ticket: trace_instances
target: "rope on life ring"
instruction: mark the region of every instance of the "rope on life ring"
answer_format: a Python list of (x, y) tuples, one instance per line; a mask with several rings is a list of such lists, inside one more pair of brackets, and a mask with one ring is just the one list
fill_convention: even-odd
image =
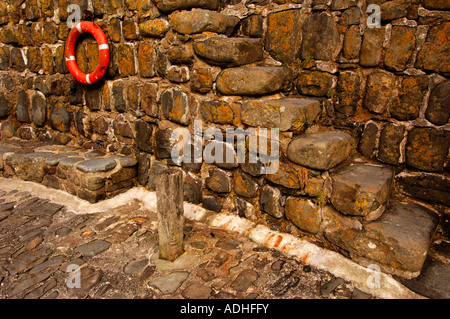
[[(87, 21), (82, 21), (74, 26), (71, 30), (65, 44), (65, 56), (66, 64), (70, 72), (76, 79), (79, 83), (90, 85), (94, 84), (100, 80), (104, 75), (109, 64), (109, 47), (107, 39), (101, 28), (93, 22)], [(77, 41), (83, 33), (89, 33), (93, 35), (98, 45), (99, 53), (98, 63), (95, 69), (92, 73), (88, 74), (83, 73), (78, 67), (75, 56), (75, 49)]]

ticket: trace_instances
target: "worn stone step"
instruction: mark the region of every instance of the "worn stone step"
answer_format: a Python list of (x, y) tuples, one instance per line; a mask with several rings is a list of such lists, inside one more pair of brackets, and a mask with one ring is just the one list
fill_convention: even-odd
[(375, 265), (388, 272), (407, 278), (412, 278), (418, 276), (426, 259), (428, 250), (432, 242), (439, 220), (439, 215), (435, 212), (424, 206), (411, 202), (396, 202), (391, 203), (379, 219), (366, 223), (361, 229), (345, 227), (342, 223), (326, 228), (325, 235), (328, 240), (346, 251), (355, 259), (367, 264)]
[(343, 168), (331, 175), (333, 188), (331, 198), (331, 202), (336, 209), (342, 213), (348, 215), (368, 217), (370, 213), (372, 218), (379, 216), (383, 212), (390, 197), (393, 183), (393, 172), (391, 168), (382, 166), (378, 166), (367, 164), (354, 164)]
[(250, 100), (243, 103), (241, 111), (241, 121), (245, 124), (255, 127), (272, 128), (278, 128), (282, 131), (299, 131), (313, 124), (315, 120), (320, 113), (321, 109), (320, 102), (315, 100), (300, 98), (283, 98), (285, 99), (269, 100)]
[(4, 147), (0, 149), (3, 153), (0, 171), (4, 171), (2, 175), (43, 184), (48, 187), (62, 190), (93, 203), (97, 202), (106, 198), (110, 198), (134, 186), (137, 173), (137, 160), (134, 158), (110, 154), (100, 151), (87, 152), (85, 149), (70, 147), (62, 147), (51, 145), (39, 146), (27, 148), (12, 144), (12, 147)]
[(307, 134), (303, 135), (292, 141), (288, 147), (287, 154), (288, 159), (295, 163), (309, 168), (321, 170), (328, 170), (338, 165), (347, 159), (355, 146), (355, 142), (351, 135), (345, 132), (339, 131), (330, 131), (328, 132), (323, 132)]

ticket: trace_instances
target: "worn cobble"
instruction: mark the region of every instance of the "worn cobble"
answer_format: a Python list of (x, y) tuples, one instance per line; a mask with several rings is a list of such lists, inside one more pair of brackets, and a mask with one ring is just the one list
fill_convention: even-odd
[[(314, 268), (274, 250), (259, 246), (247, 238), (198, 223), (187, 221), (184, 230), (186, 252), (173, 263), (158, 258), (157, 212), (148, 210), (141, 201), (133, 200), (113, 209), (97, 214), (76, 214), (64, 206), (44, 200), (25, 191), (16, 190), (6, 191), (0, 186), (0, 224), (2, 228), (0, 250), (0, 299), (82, 299), (86, 298), (105, 299), (171, 299), (175, 298), (196, 299), (250, 299), (297, 298), (320, 299), (350, 298), (361, 295), (350, 282), (338, 281), (329, 273)], [(76, 269), (80, 276), (80, 287), (76, 286)]]

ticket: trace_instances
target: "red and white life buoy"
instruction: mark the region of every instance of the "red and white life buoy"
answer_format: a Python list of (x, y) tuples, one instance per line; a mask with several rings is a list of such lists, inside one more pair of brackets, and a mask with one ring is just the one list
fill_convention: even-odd
[[(89, 21), (84, 21), (75, 25), (70, 32), (65, 44), (65, 58), (67, 66), (70, 72), (76, 79), (79, 83), (91, 85), (99, 81), (104, 75), (109, 64), (109, 47), (107, 39), (101, 28), (94, 23)], [(92, 73), (88, 74), (83, 73), (79, 68), (76, 62), (75, 53), (76, 42), (83, 33), (89, 33), (94, 36), (97, 42), (99, 51), (99, 55), (97, 67), (95, 69)]]

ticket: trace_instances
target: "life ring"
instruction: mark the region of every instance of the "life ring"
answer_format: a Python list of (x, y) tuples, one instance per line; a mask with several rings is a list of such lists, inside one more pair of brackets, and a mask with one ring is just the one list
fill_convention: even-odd
[[(74, 26), (71, 30), (65, 44), (65, 56), (66, 64), (71, 74), (75, 77), (77, 81), (83, 84), (91, 85), (99, 81), (104, 75), (109, 64), (109, 47), (107, 39), (101, 28), (93, 22), (87, 21), (82, 21)], [(99, 55), (97, 67), (95, 69), (92, 73), (88, 74), (83, 73), (78, 67), (75, 56), (75, 49), (77, 41), (83, 33), (89, 33), (94, 36), (97, 42), (99, 51)]]

